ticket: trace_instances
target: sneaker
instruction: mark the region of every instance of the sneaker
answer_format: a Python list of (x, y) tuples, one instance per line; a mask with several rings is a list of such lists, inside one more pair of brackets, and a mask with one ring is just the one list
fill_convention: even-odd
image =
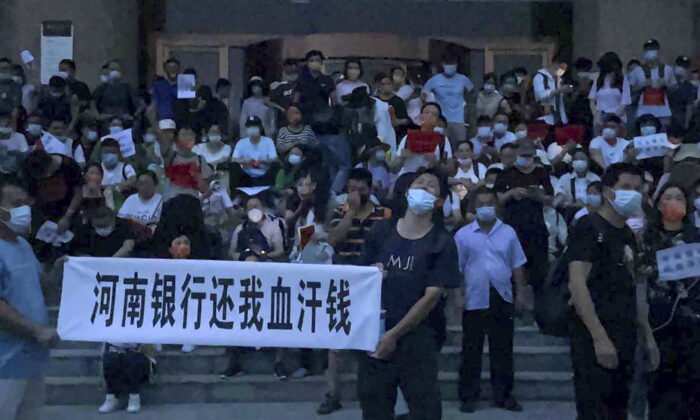
[(302, 367), (293, 372), (291, 376), (294, 379), (301, 379), (306, 377), (310, 375), (310, 373), (308, 369)]
[(317, 414), (322, 415), (327, 415), (339, 410), (343, 408), (340, 402), (339, 398), (330, 393), (326, 393), (324, 401), (320, 405), (317, 410)]
[(128, 413), (136, 413), (140, 412), (141, 409), (140, 394), (129, 394), (129, 396), (127, 410)]
[(494, 404), (494, 406), (500, 408), (513, 412), (521, 412), (523, 411), (523, 407), (511, 396), (502, 402), (498, 402)]
[(286, 380), (288, 376), (287, 376), (284, 366), (282, 362), (276, 362), (274, 366), (274, 373), (277, 379), (282, 380)]
[(236, 366), (234, 367), (230, 367), (225, 370), (221, 375), (221, 379), (227, 379), (234, 378), (234, 377), (242, 375), (243, 373), (242, 369), (239, 368), (241, 367)]
[(119, 406), (119, 401), (116, 396), (117, 395), (111, 394), (107, 394), (104, 403), (99, 407), (98, 412), (102, 414), (109, 413), (117, 410)]
[(460, 404), (459, 411), (463, 413), (474, 413), (476, 410), (476, 405), (477, 407), (476, 401), (465, 401)]
[(193, 352), (196, 348), (196, 346), (194, 345), (186, 344), (188, 345), (183, 345), (181, 350), (183, 354), (184, 353), (189, 353)]

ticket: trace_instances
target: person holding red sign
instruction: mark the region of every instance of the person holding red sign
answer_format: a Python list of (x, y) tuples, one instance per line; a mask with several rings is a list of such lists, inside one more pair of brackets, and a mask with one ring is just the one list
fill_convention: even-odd
[(629, 75), (630, 84), (634, 93), (641, 93), (637, 113), (637, 117), (646, 114), (651, 114), (661, 119), (662, 123), (665, 127), (669, 125), (671, 116), (672, 115), (667, 96), (667, 89), (676, 87), (676, 80), (673, 69), (670, 66), (660, 63), (659, 59), (660, 43), (654, 39), (649, 39), (643, 46), (644, 53), (642, 65), (635, 68)]
[(397, 153), (398, 157), (393, 163), (392, 167), (394, 171), (398, 171), (398, 176), (407, 173), (417, 172), (420, 168), (427, 168), (434, 167), (437, 162), (442, 159), (451, 159), (453, 155), (451, 146), (447, 138), (443, 140), (441, 135), (434, 130), (438, 125), (442, 110), (439, 104), (430, 102), (424, 105), (421, 112), (421, 126), (420, 130), (410, 130), (408, 134), (404, 137), (398, 147)]

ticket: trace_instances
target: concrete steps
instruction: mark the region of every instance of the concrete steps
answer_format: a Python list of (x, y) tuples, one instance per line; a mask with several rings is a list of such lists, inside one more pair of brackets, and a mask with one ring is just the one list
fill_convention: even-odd
[[(224, 348), (199, 346), (193, 353), (181, 353), (179, 346), (166, 345), (157, 357), (158, 363), (153, 385), (145, 387), (143, 399), (148, 404), (194, 403), (273, 402), (299, 402), (320, 400), (326, 389), (321, 363), (324, 353), (318, 350), (316, 358), (318, 375), (298, 380), (279, 381), (271, 374), (275, 358), (275, 349), (243, 349), (240, 359), (245, 375), (230, 379), (220, 379), (219, 375), (227, 366), (227, 357)], [(573, 400), (573, 390), (569, 349), (567, 340), (541, 335), (535, 327), (516, 327), (514, 343), (515, 372), (516, 376), (515, 394), (517, 398), (526, 401)], [(48, 405), (96, 405), (105, 397), (101, 375), (101, 343), (64, 342), (51, 352), (51, 362), (47, 369)], [(462, 326), (449, 326), (446, 344), (439, 356), (440, 378), (444, 400), (457, 400), (457, 384), (460, 361)], [(348, 356), (347, 373), (343, 375), (345, 398), (350, 400), (356, 399), (356, 361)], [(489, 349), (486, 343), (482, 360), (482, 396), (489, 399), (490, 393), (488, 379), (489, 362), (488, 357)], [(287, 369), (291, 372), (295, 367), (296, 356), (291, 350), (287, 358)], [(55, 323), (57, 316), (57, 308), (52, 308), (50, 314)]]

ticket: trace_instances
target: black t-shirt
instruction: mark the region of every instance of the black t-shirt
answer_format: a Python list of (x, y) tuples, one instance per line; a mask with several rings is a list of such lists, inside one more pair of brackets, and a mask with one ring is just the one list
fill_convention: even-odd
[(631, 249), (632, 255), (636, 255), (636, 242), (633, 233), (629, 227), (617, 228), (597, 214), (582, 217), (575, 225), (569, 241), (569, 249), (570, 261), (578, 261), (592, 263), (592, 268), (587, 280), (588, 287), (597, 315), (610, 337), (616, 342), (616, 337), (624, 337), (628, 339), (635, 334), (636, 316), (636, 292), (634, 278), (624, 260), (626, 246)]
[(426, 287), (456, 288), (460, 285), (457, 250), (453, 237), (442, 228), (436, 225), (424, 237), (414, 240), (409, 240), (400, 236), (397, 230), (397, 220), (376, 223), (366, 238), (362, 258), (364, 265), (369, 265), (381, 262), (388, 273), (382, 284), (382, 308), (386, 310), (385, 326), (387, 330), (393, 328), (408, 312), (414, 304), (424, 296)]
[(44, 117), (44, 121), (48, 124), (54, 120), (62, 120), (66, 122), (70, 121), (71, 117), (71, 106), (70, 97), (67, 95), (63, 95), (59, 97), (54, 97), (43, 92), (39, 97), (37, 105), (37, 110), (39, 110)]
[[(543, 215), (543, 206), (540, 202), (527, 198), (519, 200), (512, 199), (505, 203), (504, 208), (504, 223), (510, 225), (519, 233), (529, 233), (534, 234), (538, 233), (546, 235), (546, 227)], [(544, 168), (536, 167), (531, 173), (524, 173), (516, 167), (512, 167), (503, 171), (497, 178), (494, 187), (494, 191), (498, 193), (504, 193), (514, 188), (521, 187), (527, 189), (542, 188), (546, 195), (553, 195), (553, 190), (548, 173)]]
[(300, 101), (302, 108), (302, 112), (306, 120), (312, 123), (316, 121), (316, 113), (330, 107), (329, 102), (330, 94), (335, 90), (335, 85), (331, 77), (322, 74), (316, 77), (311, 74), (308, 69), (304, 68), (301, 73), (297, 89), (300, 94)]
[(102, 237), (96, 234), (94, 229), (88, 224), (81, 226), (76, 233), (75, 240), (71, 243), (72, 255), (87, 255), (95, 257), (112, 257), (123, 245), (126, 240), (135, 238), (130, 222), (119, 219), (117, 219), (112, 233), (106, 237)]
[(131, 87), (127, 83), (121, 82), (113, 83), (111, 82), (102, 84), (96, 88), (93, 94), (97, 109), (101, 113), (119, 116), (126, 114), (134, 115), (135, 107), (135, 103)]
[(73, 80), (71, 81), (65, 81), (71, 93), (72, 94), (77, 96), (80, 101), (91, 101), (91, 95), (89, 87), (84, 82), (77, 80)]
[(686, 109), (687, 105), (692, 105), (697, 98), (698, 89), (689, 81), (685, 81), (668, 93), (668, 99), (670, 108), (671, 108), (674, 120), (681, 122), (685, 121)]

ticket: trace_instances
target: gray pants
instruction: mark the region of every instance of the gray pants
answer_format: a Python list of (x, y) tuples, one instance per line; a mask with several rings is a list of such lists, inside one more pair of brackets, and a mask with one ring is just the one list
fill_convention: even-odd
[(41, 420), (41, 413), (45, 399), (45, 384), (43, 375), (31, 378), (23, 379), (0, 379), (0, 419), (5, 420)]

